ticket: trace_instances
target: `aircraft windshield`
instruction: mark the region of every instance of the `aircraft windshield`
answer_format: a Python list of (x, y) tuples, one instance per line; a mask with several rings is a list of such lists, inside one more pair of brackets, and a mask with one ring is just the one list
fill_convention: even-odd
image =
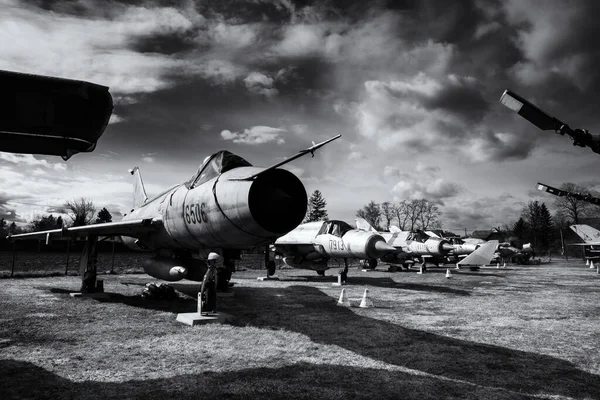
[(354, 229), (349, 224), (343, 221), (337, 221), (329, 221), (323, 225), (321, 229), (318, 234), (330, 234), (334, 236), (341, 237), (348, 231)]
[(186, 182), (186, 187), (196, 187), (223, 173), (235, 168), (242, 167), (253, 166), (244, 159), (226, 150), (222, 150), (214, 154), (206, 159), (192, 178)]
[(429, 237), (429, 236), (422, 231), (418, 230), (412, 232), (408, 235), (406, 240), (411, 240), (420, 242), (425, 243)]

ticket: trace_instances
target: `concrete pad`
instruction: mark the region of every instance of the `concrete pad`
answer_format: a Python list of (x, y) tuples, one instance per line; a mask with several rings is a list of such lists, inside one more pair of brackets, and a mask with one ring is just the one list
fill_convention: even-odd
[(110, 297), (110, 294), (105, 292), (87, 293), (75, 292), (71, 292), (69, 295), (72, 297), (77, 298), (81, 297), (85, 298), (100, 299), (106, 299)]
[(178, 314), (176, 320), (180, 322), (190, 326), (201, 325), (211, 323), (223, 323), (234, 320), (234, 317), (232, 315), (224, 313), (211, 313), (207, 315), (200, 315), (197, 311), (192, 313), (182, 313)]
[(279, 280), (279, 278), (277, 277), (269, 277), (265, 276), (263, 277), (259, 277), (256, 279), (260, 281), (271, 280)]

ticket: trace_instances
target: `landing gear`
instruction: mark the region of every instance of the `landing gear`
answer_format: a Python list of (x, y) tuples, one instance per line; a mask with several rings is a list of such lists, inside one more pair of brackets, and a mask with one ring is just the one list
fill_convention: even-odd
[(348, 262), (347, 258), (344, 258), (344, 268), (341, 270), (340, 271), (341, 282), (344, 283), (345, 283), (347, 279), (348, 271), (349, 265), (348, 267)]
[(102, 292), (103, 288), (98, 287), (96, 278), (97, 276), (97, 236), (88, 236), (87, 241), (81, 255), (79, 272), (82, 277), (81, 293), (89, 293)]
[(201, 287), (201, 314), (206, 313), (216, 313), (216, 303), (217, 297), (216, 293), (217, 285), (216, 278), (217, 280), (217, 267), (208, 265), (210, 266), (206, 273), (203, 279)]
[(377, 267), (378, 263), (376, 259), (369, 259), (368, 261), (368, 265), (371, 270), (373, 270)]

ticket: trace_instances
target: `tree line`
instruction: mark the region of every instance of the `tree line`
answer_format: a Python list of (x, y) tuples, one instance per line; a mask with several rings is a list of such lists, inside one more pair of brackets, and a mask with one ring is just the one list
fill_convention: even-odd
[(442, 224), (439, 218), (442, 214), (438, 206), (426, 199), (421, 199), (405, 200), (395, 203), (387, 201), (380, 203), (371, 201), (356, 212), (356, 216), (365, 219), (372, 226), (379, 231), (384, 230), (389, 231), (390, 225), (395, 225), (403, 231), (411, 231), (417, 229), (427, 230), (430, 229), (442, 229)]
[[(81, 226), (101, 223), (112, 222), (112, 216), (108, 210), (104, 207), (96, 213), (97, 208), (92, 201), (84, 198), (77, 199), (65, 202), (62, 206), (55, 208), (55, 213), (62, 214), (56, 217), (52, 214), (38, 217), (30, 221), (24, 226), (17, 225), (14, 221), (9, 225), (4, 218), (0, 218), (0, 238), (4, 238), (9, 234), (14, 235), (14, 234), (34, 232), (56, 229), (60, 229), (64, 227)], [(62, 215), (66, 215), (70, 218), (64, 221)]]

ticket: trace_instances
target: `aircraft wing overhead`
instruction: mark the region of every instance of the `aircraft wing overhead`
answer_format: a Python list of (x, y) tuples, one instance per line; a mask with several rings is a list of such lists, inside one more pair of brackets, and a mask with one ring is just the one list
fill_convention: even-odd
[(462, 260), (458, 262), (458, 265), (486, 265), (490, 263), (493, 257), (499, 242), (498, 240), (491, 240), (481, 246)]
[(135, 237), (141, 235), (154, 231), (162, 224), (162, 220), (157, 218), (149, 218), (147, 219), (131, 220), (118, 222), (114, 222), (74, 227), (27, 233), (15, 235), (9, 235), (7, 238), (11, 240), (34, 239), (42, 240), (57, 239), (64, 239), (80, 237), (85, 237), (93, 235), (98, 236), (131, 236)]

